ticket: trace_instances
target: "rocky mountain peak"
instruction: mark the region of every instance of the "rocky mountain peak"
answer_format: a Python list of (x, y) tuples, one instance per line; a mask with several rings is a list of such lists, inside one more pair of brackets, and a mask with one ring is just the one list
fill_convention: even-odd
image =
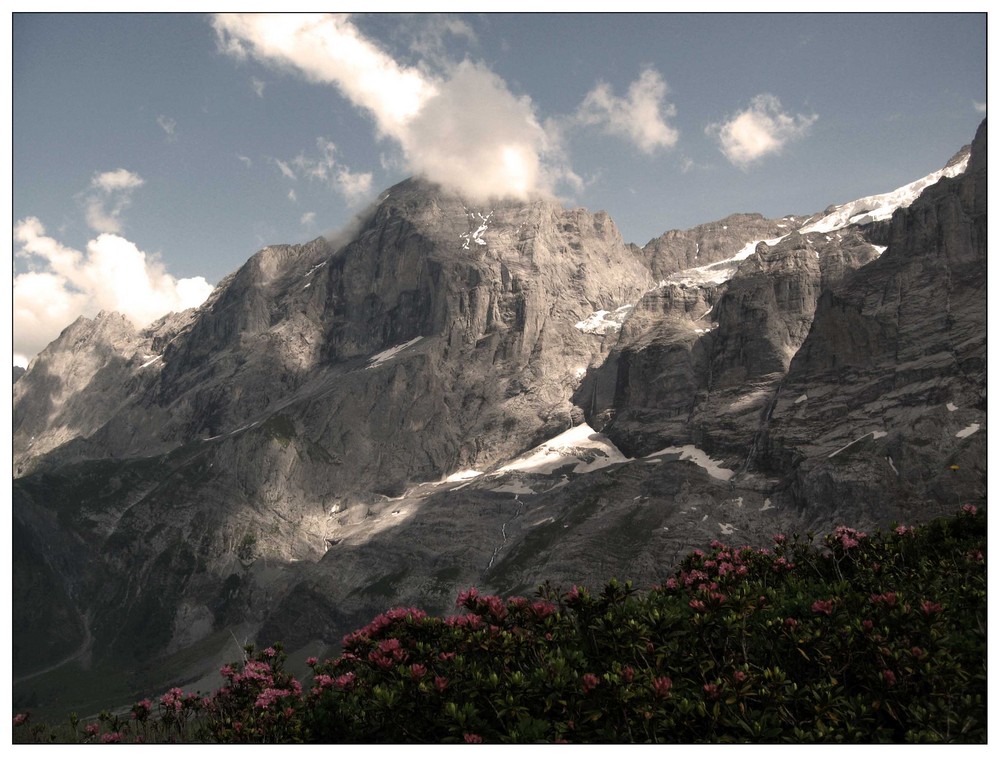
[[(15, 618), (14, 670), (20, 676), (83, 651), (96, 662), (220, 656), (202, 667), (218, 670), (232, 635), (324, 649), (389, 605), (446, 610), (460, 587), (474, 585), (502, 593), (530, 593), (539, 582), (596, 584), (614, 574), (651, 587), (690, 549), (716, 538), (757, 545), (774, 533), (909, 522), (985, 498), (986, 133), (984, 121), (967, 157), (913, 185), (807, 217), (737, 214), (693, 229), (668, 231), (641, 249), (625, 244), (608, 214), (565, 208), (551, 201), (474, 203), (415, 178), (392, 187), (343, 233), (300, 245), (269, 245), (223, 281), (200, 308), (168, 317), (139, 332), (111, 313), (76, 322), (39, 356), (14, 388)], [(43, 604), (26, 587), (45, 587)]]

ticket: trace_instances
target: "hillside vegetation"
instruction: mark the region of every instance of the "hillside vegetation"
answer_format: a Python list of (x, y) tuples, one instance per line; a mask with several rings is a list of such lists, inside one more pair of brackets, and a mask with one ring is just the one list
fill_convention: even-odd
[(345, 638), (343, 655), (330, 661), (309, 660), (314, 679), (301, 683), (284, 670), (280, 644), (257, 651), (247, 646), (244, 659), (222, 668), (225, 686), (207, 696), (173, 689), (155, 701), (143, 700), (123, 714), (104, 713), (97, 721), (50, 727), (21, 712), (14, 717), (14, 741), (165, 742), (659, 742), (986, 742), (986, 520), (985, 513), (968, 504), (955, 516), (869, 535), (843, 526), (825, 537), (775, 535), (773, 549), (735, 548), (713, 541), (709, 552), (693, 551), (664, 583), (643, 592), (613, 579), (599, 592), (542, 585), (534, 598), (486, 596), (471, 588), (457, 598), (464, 613), (442, 619), (413, 608), (391, 609)]

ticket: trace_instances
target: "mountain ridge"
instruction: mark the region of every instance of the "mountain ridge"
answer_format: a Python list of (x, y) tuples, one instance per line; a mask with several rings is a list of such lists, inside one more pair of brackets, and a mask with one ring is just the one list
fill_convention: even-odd
[[(108, 314), (73, 324), (41, 354), (15, 385), (14, 521), (24, 547), (14, 556), (16, 613), (25, 618), (16, 639), (46, 638), (43, 655), (15, 646), (15, 672), (20, 676), (78, 649), (86, 631), (90, 657), (133, 667), (146, 655), (167, 656), (203, 645), (206, 658), (227, 628), (291, 645), (327, 644), (389, 603), (444, 608), (457, 589), (474, 583), (501, 592), (525, 591), (546, 579), (582, 583), (618, 575), (651, 584), (689, 549), (720, 535), (759, 543), (772, 533), (849, 520), (854, 527), (951, 511), (955, 495), (980, 503), (985, 498), (985, 121), (974, 139), (966, 171), (931, 185), (889, 219), (801, 233), (824, 214), (773, 220), (746, 213), (652, 240), (643, 248), (625, 244), (609, 216), (543, 202), (472, 205), (415, 179), (394, 186), (343, 238), (264, 248), (219, 285), (205, 304), (137, 332)], [(28, 613), (32, 587), (45, 585), (64, 608), (66, 634), (47, 632), (53, 614)], [(932, 297), (945, 275), (947, 299)]]

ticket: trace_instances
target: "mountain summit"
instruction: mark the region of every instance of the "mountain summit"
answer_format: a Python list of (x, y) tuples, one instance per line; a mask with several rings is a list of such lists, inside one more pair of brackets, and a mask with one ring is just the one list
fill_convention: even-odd
[(444, 611), (460, 588), (474, 584), (500, 593), (532, 590), (539, 582), (596, 583), (614, 575), (651, 586), (689, 549), (719, 536), (753, 545), (777, 531), (919, 520), (985, 498), (986, 133), (984, 121), (966, 159), (922, 184), (811, 216), (769, 220), (749, 213), (658, 237), (643, 248), (625, 244), (610, 217), (543, 201), (475, 204), (414, 178), (389, 189), (353, 228), (337, 238), (263, 249), (218, 286), (205, 304), (137, 331), (115, 313), (76, 321), (39, 355), (14, 386), (14, 658), (15, 696), (45, 696), (46, 668), (77, 676), (111, 665), (129, 692), (167, 684), (148, 662), (174, 666), (189, 683), (232, 656), (232, 637), (285, 641), (288, 649), (322, 649), (390, 604)]

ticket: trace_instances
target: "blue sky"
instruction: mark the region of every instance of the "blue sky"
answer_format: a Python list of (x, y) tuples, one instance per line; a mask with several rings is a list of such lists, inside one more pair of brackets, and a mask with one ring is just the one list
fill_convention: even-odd
[(218, 18), (200, 15), (14, 15), (12, 24), (13, 228), (14, 239), (13, 326), (15, 362), (25, 362), (79, 315), (118, 308), (143, 325), (164, 312), (200, 301), (217, 282), (266, 244), (303, 242), (340, 227), (384, 189), (418, 171), (487, 203), (488, 194), (553, 194), (569, 205), (610, 212), (626, 240), (641, 245), (670, 228), (686, 228), (736, 212), (809, 214), (836, 203), (893, 189), (938, 169), (973, 136), (986, 111), (986, 14), (587, 14), (367, 15), (327, 18)]

